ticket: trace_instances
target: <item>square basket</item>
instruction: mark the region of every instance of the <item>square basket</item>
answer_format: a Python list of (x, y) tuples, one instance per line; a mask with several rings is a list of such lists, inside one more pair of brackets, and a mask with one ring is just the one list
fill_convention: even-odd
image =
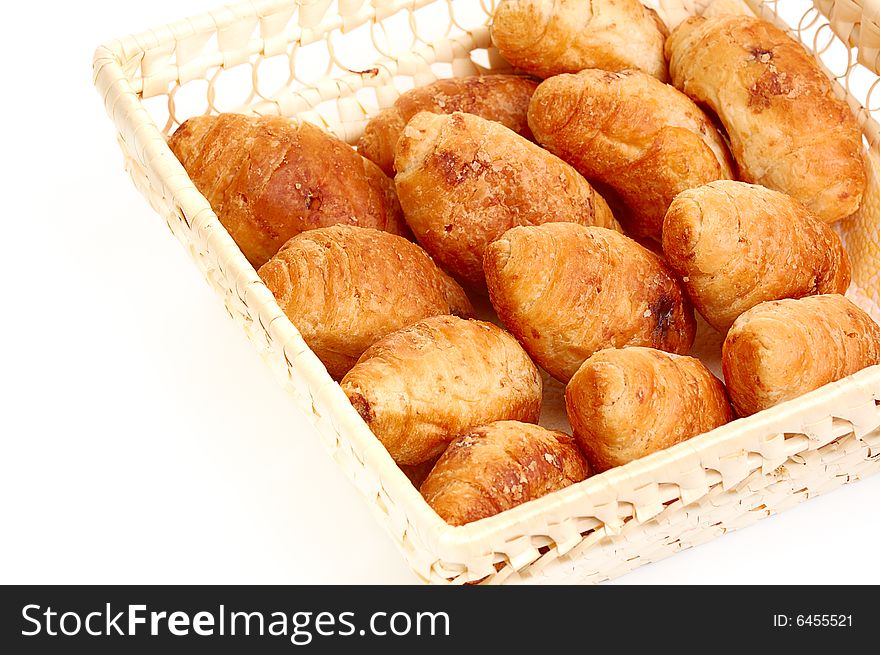
[[(364, 495), (417, 575), (427, 582), (454, 583), (518, 581), (593, 582), (604, 580), (723, 534), (880, 469), (880, 366), (875, 366), (798, 398), (492, 517), (459, 527), (449, 526), (434, 513), (364, 423), (282, 311), (167, 146), (166, 137), (190, 115), (228, 111), (281, 114), (312, 121), (351, 143), (359, 137), (368, 117), (394, 102), (401, 91), (443, 78), (509, 70), (490, 43), (489, 26), (495, 0), (253, 0), (105, 44), (96, 50), (93, 81), (116, 128), (126, 167), (137, 187), (165, 220), (300, 407), (312, 417), (330, 453)], [(880, 2), (873, 0), (649, 0), (671, 28), (690, 14), (749, 11), (784, 28), (819, 57), (856, 114), (864, 133), (869, 185), (860, 213), (837, 225), (852, 258), (854, 283), (848, 295), (877, 319), (879, 291), (880, 150), (874, 93), (880, 54)]]

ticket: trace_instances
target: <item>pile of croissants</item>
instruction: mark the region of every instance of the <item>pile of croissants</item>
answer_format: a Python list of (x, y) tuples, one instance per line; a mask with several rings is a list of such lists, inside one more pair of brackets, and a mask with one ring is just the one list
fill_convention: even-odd
[[(880, 326), (843, 295), (851, 282), (850, 260), (831, 224), (858, 211), (866, 184), (862, 137), (856, 120), (811, 55), (787, 34), (767, 22), (741, 15), (690, 18), (670, 33), (656, 14), (636, 0), (500, 0), (492, 24), (492, 42), (519, 74), (446, 79), (407, 92), (369, 121), (356, 150), (313, 124), (283, 118), (225, 114), (190, 118), (169, 138), (170, 147), (283, 309), (380, 441), (442, 518), (455, 526), (487, 517), (792, 398), (880, 362)], [(537, 426), (543, 400), (540, 367), (562, 383), (573, 436)], [(723, 338), (723, 384), (696, 358), (686, 356), (696, 337), (695, 309)], [(488, 296), (499, 323), (474, 320), (473, 301)]]

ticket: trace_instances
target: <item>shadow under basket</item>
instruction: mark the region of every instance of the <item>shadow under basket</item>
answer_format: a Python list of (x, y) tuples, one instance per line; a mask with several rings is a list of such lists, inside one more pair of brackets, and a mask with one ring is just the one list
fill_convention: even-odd
[[(605, 580), (753, 522), (880, 469), (880, 366), (875, 366), (798, 398), (498, 515), (462, 527), (450, 527), (434, 513), (365, 424), (277, 304), (167, 146), (166, 137), (190, 116), (226, 111), (293, 116), (316, 123), (352, 144), (361, 134), (367, 119), (408, 89), (448, 77), (510, 70), (491, 45), (488, 31), (494, 0), (253, 0), (99, 46), (94, 59), (94, 82), (116, 127), (126, 166), (135, 184), (181, 242), (298, 405), (311, 416), (330, 453), (362, 493), (417, 575), (429, 583), (456, 583), (517, 581), (586, 583)], [(751, 12), (784, 28), (815, 54), (858, 118), (863, 131), (869, 184), (861, 211), (836, 226), (852, 258), (854, 282), (848, 296), (877, 319), (880, 290), (880, 199), (875, 89), (880, 51), (880, 28), (860, 0), (702, 0), (658, 0), (651, 3), (671, 28), (694, 13)]]

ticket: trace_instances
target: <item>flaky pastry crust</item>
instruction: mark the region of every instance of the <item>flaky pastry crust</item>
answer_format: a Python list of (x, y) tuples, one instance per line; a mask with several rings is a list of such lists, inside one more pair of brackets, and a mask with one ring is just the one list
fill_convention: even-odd
[(379, 229), (395, 234), (409, 236), (395, 193), (393, 183), (376, 165), (362, 157), (350, 146), (314, 125), (281, 117), (252, 117), (232, 113), (216, 116), (200, 116), (188, 119), (169, 139), (169, 146), (187, 171), (196, 187), (206, 198), (223, 225), (255, 268), (261, 266), (292, 237), (306, 230), (338, 224), (347, 224)]
[(420, 113), (411, 120), (398, 143), (396, 187), (406, 220), (419, 242), (440, 265), (470, 287), (486, 290), (482, 264), (486, 246), (512, 227), (562, 221), (622, 230), (604, 200), (576, 170), (557, 157), (499, 124), (464, 112), (447, 115)]
[(399, 465), (415, 465), (437, 458), (453, 438), (476, 426), (504, 418), (537, 423), (541, 408), (542, 382), (536, 367), (513, 337), (492, 323), (447, 316), (437, 316), (425, 319), (391, 334), (371, 346), (342, 380), (341, 386), (354, 407)]
[(395, 148), (403, 129), (413, 116), (420, 112), (447, 114), (458, 111), (470, 113), (492, 121), (496, 121), (528, 139), (532, 136), (526, 119), (529, 101), (538, 81), (523, 75), (486, 75), (460, 78), (443, 79), (431, 84), (409, 90), (400, 96), (392, 106), (381, 111), (367, 123), (364, 133), (358, 143), (358, 152), (375, 163), (388, 175), (393, 177)]
[(724, 377), (734, 407), (740, 416), (746, 416), (794, 398), (870, 366), (880, 363), (880, 327), (862, 310), (842, 295), (830, 294), (761, 303), (743, 314), (735, 321), (724, 341), (722, 359)]
[(260, 268), (259, 275), (275, 296), (278, 303), (334, 378), (340, 378), (348, 371), (367, 348), (384, 336), (428, 316), (447, 314), (472, 316), (473, 309), (466, 295), (459, 285), (435, 265), (428, 255), (415, 244), (402, 237), (373, 229), (339, 225), (305, 232), (291, 239), (276, 255)]
[(450, 525), (461, 525), (488, 517), (583, 480), (590, 475), (589, 467), (570, 436), (538, 426), (514, 421), (501, 421), (475, 428), (451, 443), (421, 486), (421, 492), (430, 506)]
[(491, 302), (502, 321), (519, 340), (535, 361), (560, 381), (567, 382), (585, 360), (597, 351), (608, 347), (649, 346), (676, 353), (686, 353), (692, 345), (695, 333), (693, 310), (679, 282), (659, 257), (625, 236), (611, 230), (568, 223), (549, 223), (541, 226), (512, 228), (487, 248), (484, 264)]
[(590, 68), (575, 75), (561, 75), (542, 82), (533, 96), (529, 110), (529, 123), (538, 143), (571, 164), (589, 180), (596, 180), (612, 188), (626, 207), (626, 213), (617, 217), (632, 236), (660, 239), (664, 214), (678, 192), (716, 180), (733, 178), (729, 155), (722, 139), (703, 112), (684, 94), (648, 75), (634, 70), (615, 73)]
[(575, 438), (596, 473), (627, 463), (709, 431), (732, 420), (733, 413), (723, 385), (698, 359), (641, 347), (600, 350), (585, 362), (567, 385), (565, 395), (566, 407)]
[(574, 73), (589, 67), (613, 71), (637, 68), (663, 81), (667, 80), (667, 70), (663, 47), (668, 30), (657, 14), (637, 0), (501, 0), (494, 14), (492, 28), (493, 42), (505, 58), (516, 67), (543, 78), (563, 73)]
[(851, 269), (849, 259), (837, 234), (815, 214), (790, 196), (755, 185), (730, 181), (716, 181), (704, 186), (682, 192), (675, 198), (665, 217), (663, 233), (663, 250), (670, 266), (682, 278), (691, 301), (711, 326), (725, 332), (739, 315), (763, 301), (832, 293), (844, 293), (851, 282)]
[(803, 203), (827, 222), (833, 222), (852, 214), (859, 208), (866, 181), (861, 131), (847, 104), (835, 96), (832, 85), (815, 60), (799, 43), (771, 24), (751, 17), (726, 15), (709, 18), (693, 17), (674, 29), (666, 44), (674, 85), (716, 113), (727, 132), (741, 179), (787, 193)]

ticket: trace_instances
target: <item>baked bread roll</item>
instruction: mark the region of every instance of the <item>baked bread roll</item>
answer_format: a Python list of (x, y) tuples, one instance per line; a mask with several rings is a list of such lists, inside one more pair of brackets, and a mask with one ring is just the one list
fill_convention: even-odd
[(585, 454), (593, 471), (600, 472), (627, 463), (709, 431), (732, 420), (733, 414), (722, 383), (696, 358), (666, 353), (652, 348), (629, 347), (622, 349), (608, 349), (597, 352), (581, 366), (566, 387), (565, 396), (566, 408), (577, 443)]
[(492, 27), (492, 40), (504, 58), (516, 67), (543, 78), (547, 78), (562, 73), (573, 73), (588, 68), (598, 68), (613, 71), (636, 68), (664, 81), (668, 78), (663, 48), (669, 30), (656, 13), (635, 0), (502, 0), (495, 11)]
[(411, 120), (398, 143), (395, 182), (406, 220), (419, 242), (442, 267), (470, 286), (485, 290), (482, 262), (486, 246), (512, 227), (564, 221), (621, 230), (606, 203), (580, 174), (562, 160), (497, 123), (459, 112), (448, 115), (420, 113)]
[(597, 351), (608, 347), (649, 346), (676, 353), (686, 353), (693, 343), (695, 328), (693, 311), (679, 283), (659, 257), (625, 236), (610, 230), (567, 223), (549, 223), (541, 226), (512, 228), (487, 248), (484, 263), (490, 299), (499, 317), (537, 363), (562, 382), (568, 382), (584, 361)]
[(863, 311), (843, 296), (831, 294), (761, 303), (743, 314), (734, 322), (724, 341), (722, 359), (724, 377), (734, 407), (739, 415), (746, 416), (796, 397), (872, 365), (880, 363), (880, 327)]
[(405, 238), (368, 228), (339, 225), (305, 232), (289, 240), (278, 253), (259, 269), (259, 275), (274, 295), (279, 305), (333, 377), (338, 379), (348, 371), (367, 348), (384, 336), (428, 316), (447, 314), (471, 316), (474, 310), (463, 290), (446, 274), (437, 267), (426, 253)]
[(573, 75), (561, 75), (543, 82), (533, 95), (529, 110), (529, 123), (537, 141), (549, 150), (571, 164), (583, 175), (611, 187), (626, 206), (627, 212), (617, 217), (631, 235), (660, 240), (664, 215), (672, 200), (679, 192), (719, 179), (732, 178), (728, 152), (720, 136), (700, 109), (682, 93), (639, 71), (609, 72), (592, 69)]
[(420, 321), (387, 336), (370, 347), (342, 380), (341, 386), (354, 407), (399, 465), (413, 465), (437, 458), (445, 449), (451, 439), (476, 426), (505, 418), (537, 423), (541, 408), (542, 386), (540, 374), (523, 349), (512, 336), (491, 323), (446, 316), (434, 316)]
[(676, 87), (715, 112), (729, 135), (732, 152), (739, 167), (739, 178), (783, 192), (796, 198), (827, 222), (834, 222), (858, 210), (866, 184), (866, 175), (862, 155), (862, 138), (857, 122), (845, 102), (835, 96), (831, 83), (812, 56), (797, 42), (769, 23), (748, 16), (718, 16), (710, 18), (691, 18), (675, 29), (666, 44), (672, 79)]
[(350, 146), (313, 125), (280, 117), (251, 117), (235, 114), (189, 118), (171, 137), (168, 145), (183, 165), (197, 188), (206, 198), (223, 225), (255, 268), (261, 266), (292, 237), (306, 230), (338, 224), (348, 224), (384, 230), (394, 234), (409, 235), (390, 179), (371, 162), (358, 155)]
[(704, 186), (684, 191), (675, 198), (666, 214), (663, 230), (663, 249), (670, 267), (683, 279), (687, 292), (697, 309), (711, 326), (725, 332), (740, 314), (763, 301), (832, 293), (845, 293), (851, 278), (850, 262), (837, 234), (801, 203), (784, 194), (759, 186), (733, 181), (716, 181)]
[(488, 75), (460, 78), (442, 79), (432, 84), (412, 89), (402, 94), (392, 106), (381, 111), (367, 123), (364, 133), (358, 143), (358, 152), (374, 162), (389, 176), (394, 176), (394, 159), (396, 144), (406, 125), (417, 113), (425, 111), (437, 114), (446, 114), (458, 111), (465, 112), (499, 122), (529, 140), (532, 135), (527, 123), (528, 102), (538, 83), (529, 77), (518, 75)]
[(421, 492), (430, 506), (450, 525), (461, 525), (488, 517), (583, 480), (590, 475), (589, 467), (570, 436), (538, 426), (514, 421), (499, 421), (473, 429), (450, 444), (421, 486)]
[(192, 117), (178, 128), (167, 143), (238, 246), (255, 268), (260, 267), (292, 237), (306, 230), (338, 224), (357, 225), (410, 236), (394, 191), (394, 183), (372, 162), (362, 157), (349, 145), (309, 123), (273, 116), (253, 117), (236, 114)]

